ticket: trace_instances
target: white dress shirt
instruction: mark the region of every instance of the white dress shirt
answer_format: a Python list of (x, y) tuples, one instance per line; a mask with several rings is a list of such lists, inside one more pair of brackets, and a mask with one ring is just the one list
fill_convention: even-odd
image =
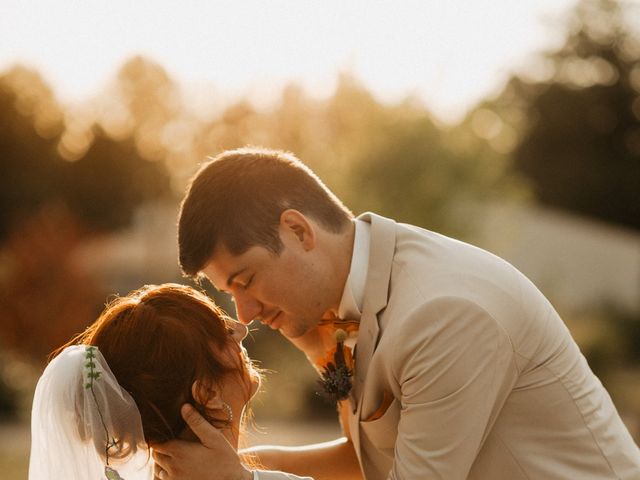
[[(355, 319), (359, 321), (361, 316), (368, 268), (370, 245), (370, 233), (371, 225), (365, 221), (354, 220), (355, 226), (355, 231), (353, 251), (350, 269), (339, 306), (338, 311), (339, 318), (344, 319)], [(353, 349), (357, 339), (357, 331), (350, 333), (349, 337), (345, 343)]]

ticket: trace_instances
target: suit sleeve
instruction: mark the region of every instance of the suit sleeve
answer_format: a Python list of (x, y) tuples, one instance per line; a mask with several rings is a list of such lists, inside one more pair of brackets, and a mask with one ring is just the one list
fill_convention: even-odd
[(428, 479), (465, 480), (478, 453), (517, 378), (517, 372), (513, 349), (508, 335), (488, 313), (473, 302), (461, 298), (447, 297), (434, 300), (419, 307), (404, 322), (395, 342), (393, 367), (401, 392), (401, 412), (395, 449), (394, 463), (389, 476), (390, 480)]
[(254, 470), (253, 480), (314, 480), (310, 477), (301, 477), (288, 473), (278, 471), (274, 471)]

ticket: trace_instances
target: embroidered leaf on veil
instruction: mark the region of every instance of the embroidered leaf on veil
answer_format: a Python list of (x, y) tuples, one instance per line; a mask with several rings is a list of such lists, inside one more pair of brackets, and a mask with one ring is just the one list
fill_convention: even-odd
[(117, 471), (107, 466), (105, 468), (105, 475), (107, 480), (124, 480), (119, 474)]

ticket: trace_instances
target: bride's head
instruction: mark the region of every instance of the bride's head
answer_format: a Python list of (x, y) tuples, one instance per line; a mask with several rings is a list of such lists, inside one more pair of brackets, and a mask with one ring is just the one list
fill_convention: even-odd
[(72, 342), (97, 346), (121, 387), (130, 393), (139, 409), (146, 442), (162, 442), (176, 437), (187, 438), (191, 435), (180, 414), (181, 404), (191, 403), (214, 425), (224, 430), (230, 440), (237, 444), (239, 424), (246, 404), (255, 393), (259, 384), (259, 378), (240, 343), (247, 333), (246, 327), (228, 317), (205, 295), (189, 287), (175, 284), (165, 284), (158, 286), (147, 286), (110, 303), (95, 323)]

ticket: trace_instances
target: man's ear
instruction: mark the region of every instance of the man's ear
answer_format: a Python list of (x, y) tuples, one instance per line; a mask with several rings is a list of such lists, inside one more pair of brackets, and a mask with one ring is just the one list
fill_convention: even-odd
[(283, 211), (280, 217), (280, 235), (283, 240), (286, 236), (294, 238), (307, 251), (312, 250), (316, 244), (316, 232), (314, 226), (304, 214), (294, 209), (288, 209)]
[(220, 409), (223, 408), (223, 402), (219, 390), (215, 384), (207, 383), (200, 380), (193, 381), (191, 392), (194, 399), (197, 403), (210, 410)]

